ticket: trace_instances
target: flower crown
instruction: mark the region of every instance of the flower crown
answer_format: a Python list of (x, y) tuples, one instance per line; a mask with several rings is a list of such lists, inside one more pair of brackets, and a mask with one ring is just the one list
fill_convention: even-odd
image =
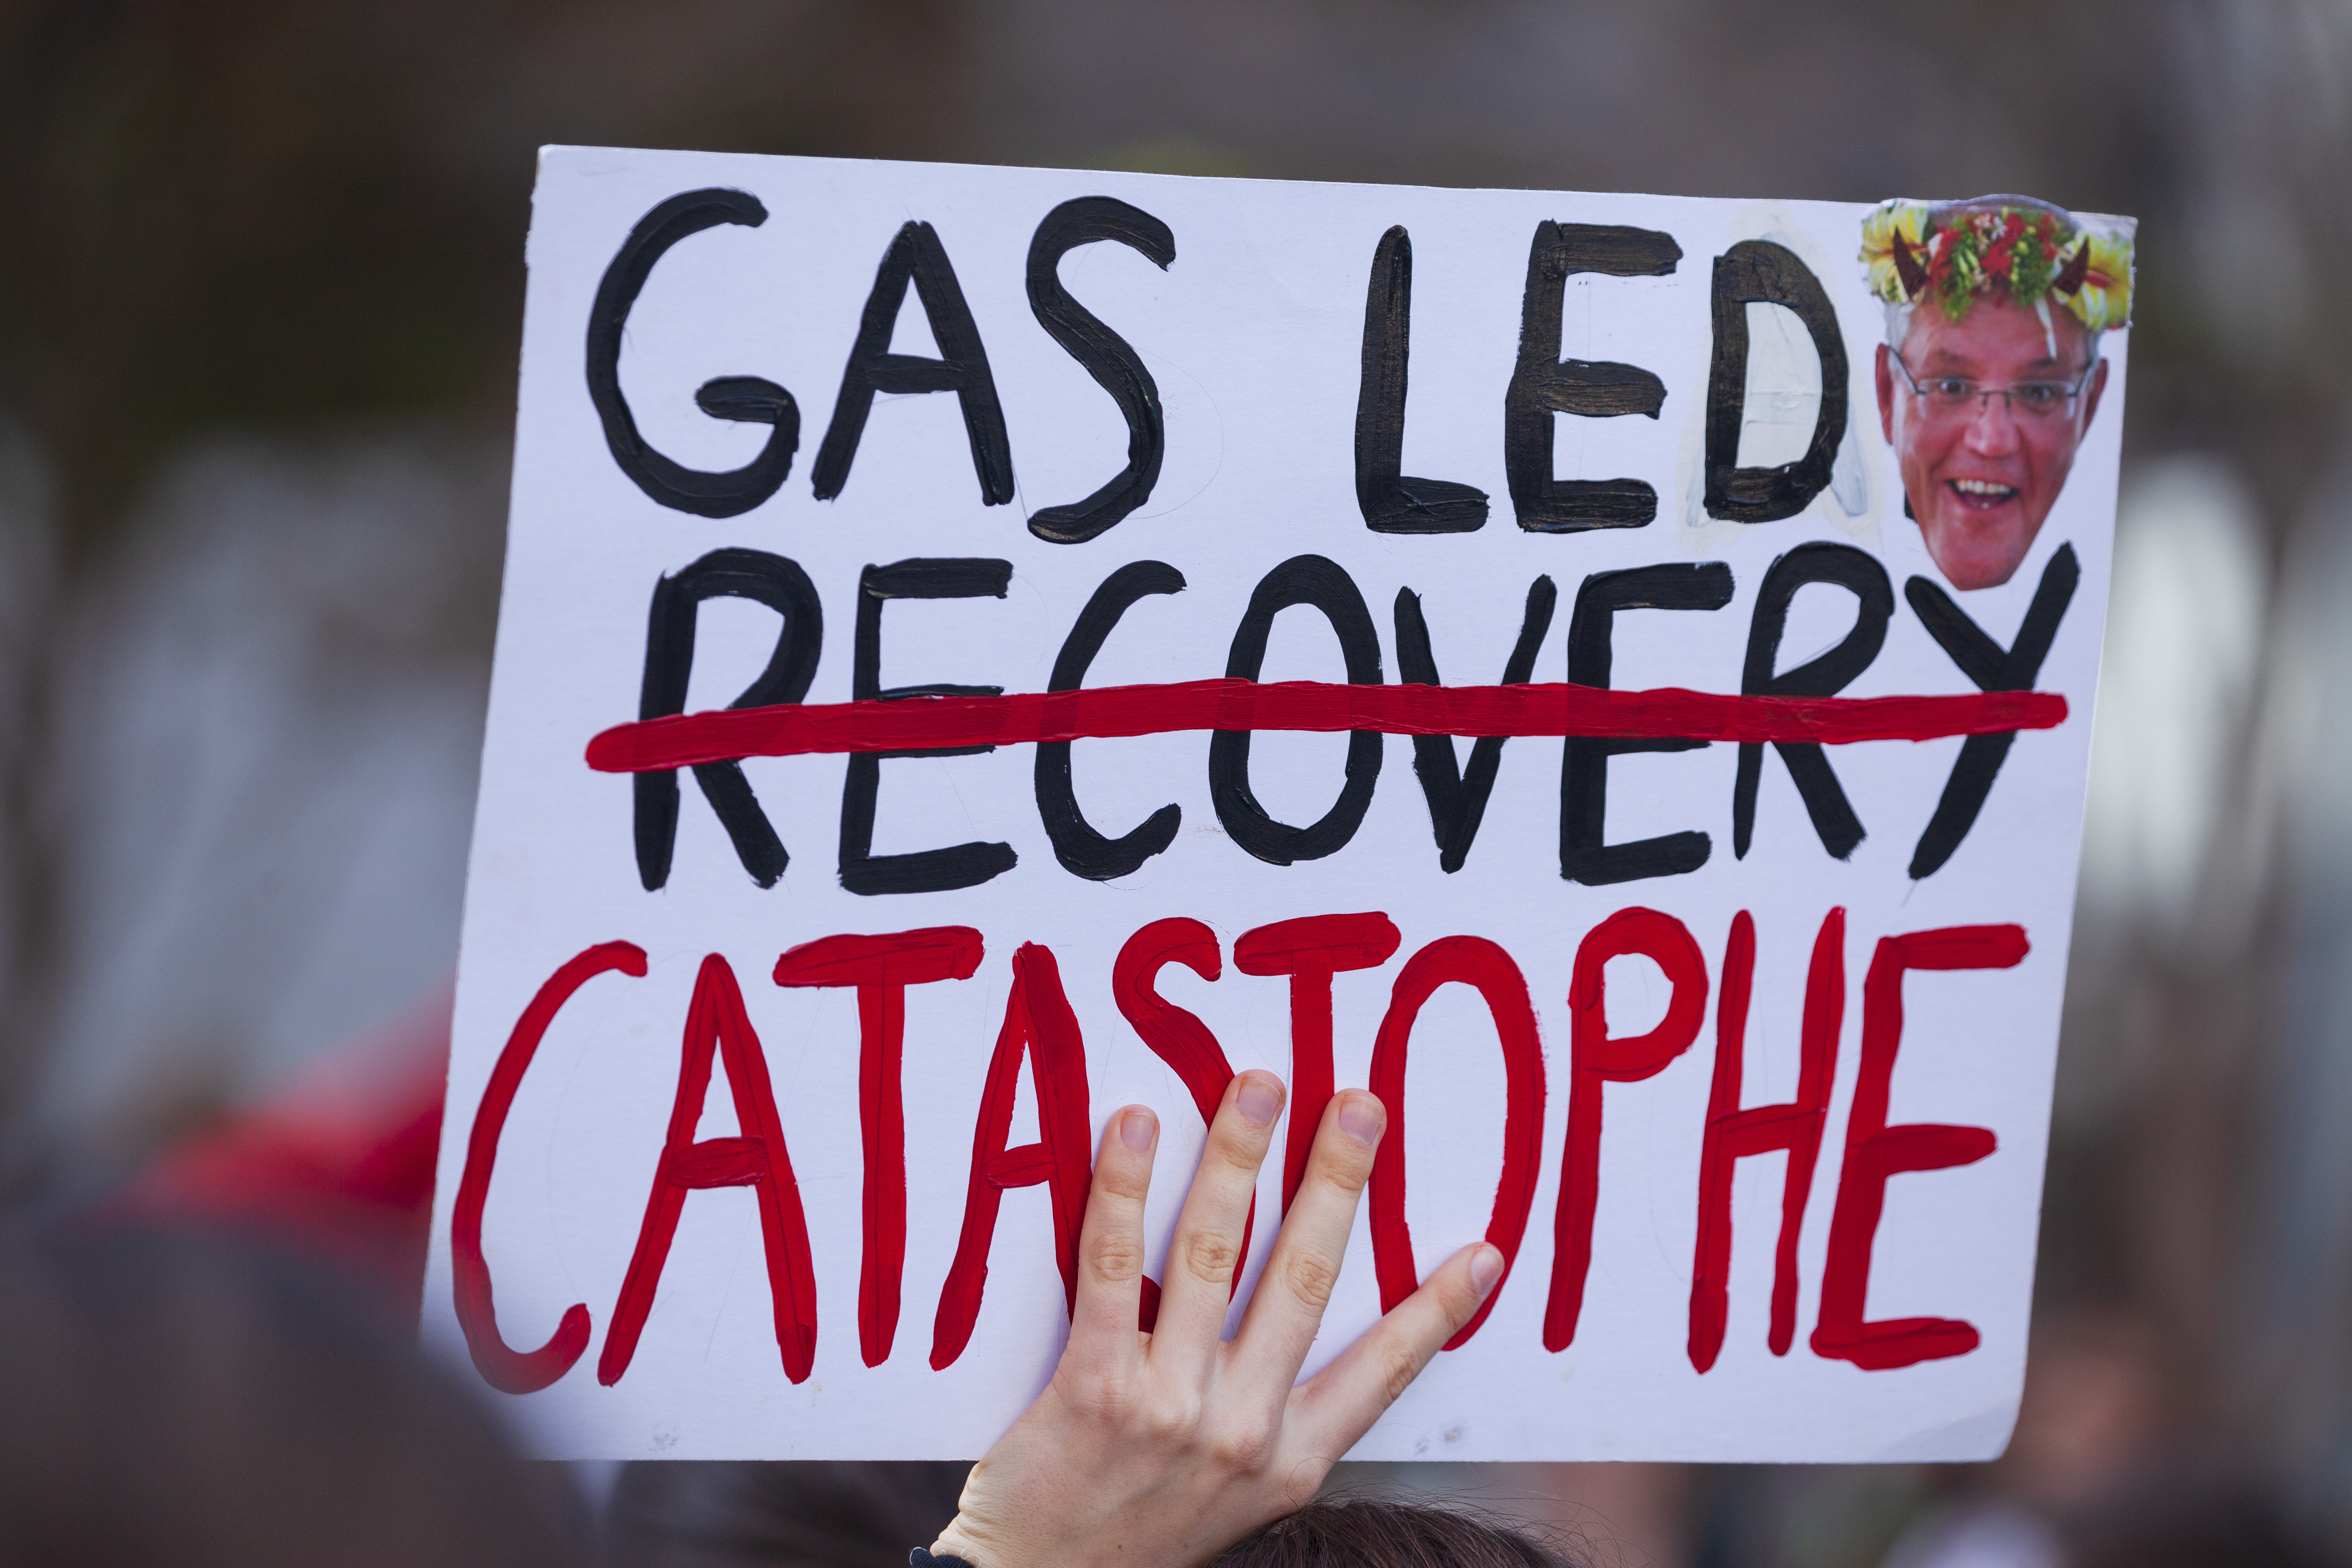
[(2132, 287), (2132, 238), (2084, 227), (2061, 210), (2021, 199), (1990, 198), (1940, 205), (1899, 199), (1880, 204), (1864, 220), (1861, 255), (1874, 296), (1890, 304), (1911, 304), (1932, 298), (1950, 321), (1963, 320), (1977, 294), (1997, 288), (2021, 306), (2042, 309), (2053, 296), (2094, 332), (2128, 324)]

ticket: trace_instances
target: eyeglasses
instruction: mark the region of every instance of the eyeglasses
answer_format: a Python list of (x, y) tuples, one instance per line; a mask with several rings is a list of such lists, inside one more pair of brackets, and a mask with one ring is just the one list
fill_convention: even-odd
[(1899, 353), (1890, 353), (1910, 390), (1933, 419), (1973, 418), (1995, 396), (2000, 396), (2011, 416), (2039, 421), (2070, 417), (2098, 362), (2095, 359), (2076, 381), (2027, 380), (2003, 385), (1991, 385), (1959, 376), (1931, 376), (1923, 382), (1912, 374)]

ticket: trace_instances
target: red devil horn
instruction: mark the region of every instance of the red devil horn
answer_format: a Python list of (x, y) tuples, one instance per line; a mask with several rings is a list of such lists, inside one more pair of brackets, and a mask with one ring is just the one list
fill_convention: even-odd
[(1927, 282), (1927, 269), (1898, 232), (1893, 237), (1892, 250), (1894, 264), (1906, 298), (1917, 296)]
[(2076, 247), (2072, 256), (2049, 285), (2053, 292), (2065, 296), (2071, 296), (2080, 289), (2086, 280), (2089, 268), (2090, 246), (2086, 237)]

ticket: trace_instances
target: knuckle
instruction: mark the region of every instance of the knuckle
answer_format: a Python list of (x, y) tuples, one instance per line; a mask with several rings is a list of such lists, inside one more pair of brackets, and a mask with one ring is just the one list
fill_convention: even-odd
[(1231, 1279), (1238, 1261), (1238, 1249), (1230, 1238), (1216, 1234), (1200, 1234), (1188, 1238), (1183, 1253), (1186, 1270), (1196, 1279), (1211, 1285), (1223, 1285)]
[(1448, 1283), (1441, 1294), (1441, 1305), (1451, 1326), (1457, 1329), (1467, 1323), (1481, 1305), (1482, 1299), (1465, 1277)]
[(1139, 1161), (1131, 1165), (1125, 1162), (1113, 1163), (1106, 1161), (1097, 1165), (1100, 1192), (1112, 1197), (1138, 1204), (1143, 1202), (1148, 1194), (1150, 1184), (1150, 1168)]
[(1253, 1475), (1267, 1468), (1275, 1450), (1275, 1434), (1271, 1426), (1259, 1421), (1231, 1424), (1215, 1432), (1207, 1446), (1209, 1461), (1221, 1471), (1234, 1476)]
[(1372, 1163), (1371, 1152), (1359, 1150), (1330, 1152), (1318, 1163), (1317, 1177), (1334, 1192), (1350, 1200), (1360, 1194), (1369, 1179)]
[(1284, 1262), (1283, 1282), (1297, 1298), (1318, 1312), (1328, 1303), (1339, 1276), (1338, 1261), (1326, 1254), (1303, 1248), (1291, 1254)]
[(1198, 1401), (1181, 1397), (1164, 1396), (1150, 1403), (1142, 1413), (1140, 1423), (1152, 1436), (1162, 1441), (1181, 1441), (1192, 1436), (1201, 1423), (1201, 1406)]
[(1122, 1284), (1133, 1279), (1140, 1273), (1143, 1264), (1142, 1248), (1136, 1238), (1129, 1235), (1117, 1234), (1093, 1237), (1087, 1249), (1087, 1265), (1096, 1278), (1107, 1283)]
[(1130, 1380), (1122, 1377), (1099, 1375), (1075, 1379), (1056, 1379), (1062, 1385), (1059, 1394), (1066, 1405), (1087, 1425), (1098, 1428), (1115, 1428), (1131, 1418), (1138, 1404), (1138, 1391)]
[(1212, 1139), (1212, 1145), (1221, 1164), (1236, 1173), (1254, 1175), (1263, 1162), (1263, 1148), (1253, 1140), (1240, 1135), (1223, 1134)]
[(1384, 1405), (1393, 1404), (1416, 1378), (1422, 1367), (1421, 1360), (1406, 1346), (1391, 1343), (1381, 1346), (1376, 1353), (1376, 1363)]

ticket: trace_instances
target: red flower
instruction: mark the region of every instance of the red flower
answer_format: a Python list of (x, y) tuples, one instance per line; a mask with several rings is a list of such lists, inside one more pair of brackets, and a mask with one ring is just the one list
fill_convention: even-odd
[(2015, 247), (2026, 230), (2023, 219), (2018, 213), (2011, 212), (2001, 225), (1998, 237), (1983, 259), (1982, 268), (1988, 276), (2006, 278), (2012, 274)]
[(1952, 268), (1952, 258), (1954, 247), (1952, 231), (1946, 230), (1937, 233), (1931, 240), (1927, 272), (1927, 280), (1930, 285), (1940, 286), (1948, 280)]

